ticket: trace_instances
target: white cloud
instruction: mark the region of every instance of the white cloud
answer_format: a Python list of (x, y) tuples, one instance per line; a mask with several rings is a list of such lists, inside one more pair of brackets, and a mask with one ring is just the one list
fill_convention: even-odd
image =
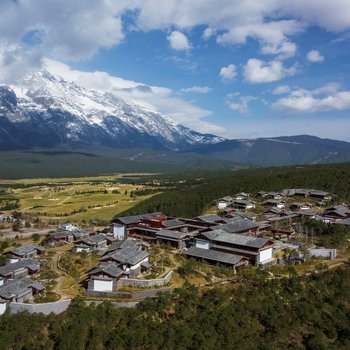
[(193, 93), (206, 94), (210, 92), (211, 90), (211, 88), (207, 86), (192, 86), (194, 87), (186, 88), (181, 89), (181, 92), (188, 93)]
[(0, 44), (0, 83), (9, 84), (17, 81), (34, 69), (40, 69), (42, 62), (42, 54), (36, 50), (32, 49), (24, 50), (21, 46), (15, 45), (7, 45), (1, 46)]
[(121, 42), (124, 37), (121, 20), (121, 15), (124, 10), (120, 5), (104, 0), (98, 2), (79, 0), (52, 0), (48, 2), (44, 0), (33, 0), (29, 3), (25, 1), (8, 1), (0, 2), (1, 19), (0, 24), (0, 38), (5, 42), (16, 44), (26, 44), (23, 39), (34, 34), (37, 38), (37, 45), (39, 49), (45, 50), (46, 54), (59, 59), (76, 60), (92, 56), (101, 48), (108, 48)]
[(277, 44), (275, 43), (266, 43), (262, 45), (261, 51), (264, 55), (265, 54), (277, 55), (277, 59), (282, 59), (280, 60), (286, 59), (295, 55), (297, 48), (296, 44), (288, 41), (281, 41), (283, 42)]
[(284, 59), (295, 55), (296, 49), (296, 45), (288, 40), (286, 35), (291, 35), (303, 30), (303, 26), (295, 20), (283, 20), (266, 23), (263, 23), (254, 21), (245, 25), (235, 26), (217, 38), (218, 43), (225, 44), (244, 44), (249, 36), (256, 39), (261, 43), (261, 52), (264, 54), (269, 54), (278, 55), (278, 59)]
[(94, 71), (96, 72), (85, 72), (71, 69), (68, 65), (52, 60), (44, 59), (44, 65), (47, 70), (68, 80), (74, 81), (78, 84), (86, 88), (112, 92), (128, 100), (144, 107), (150, 110), (163, 113), (175, 120), (177, 122), (201, 132), (208, 133), (208, 132), (222, 134), (225, 129), (204, 119), (212, 114), (212, 112), (197, 106), (190, 102), (177, 96), (173, 90), (165, 87), (153, 86), (134, 81), (124, 79), (110, 75), (104, 72)]
[[(311, 26), (319, 26), (331, 32), (343, 32), (350, 29), (350, 2), (342, 0), (292, 0), (268, 0), (264, 1), (248, 0), (219, 0), (215, 2), (211, 0), (194, 1), (184, 0), (150, 0), (146, 1), (136, 0), (122, 0), (118, 1), (104, 0), (97, 1), (75, 0), (32, 0), (30, 1), (0, 1), (0, 44), (3, 52), (10, 46), (16, 47), (17, 57), (11, 69), (18, 63), (20, 68), (24, 68), (23, 62), (37, 66), (43, 56), (59, 60), (68, 61), (85, 59), (94, 55), (102, 48), (109, 48), (121, 43), (130, 28), (145, 31), (176, 28), (173, 45), (177, 50), (190, 49), (187, 37), (180, 32), (190, 30), (196, 26), (205, 26), (204, 39), (217, 34), (217, 41), (223, 44), (244, 44), (249, 37), (260, 42), (262, 54), (276, 55), (278, 60), (293, 56), (296, 51), (296, 46), (291, 37)], [(135, 23), (121, 23), (124, 13), (131, 13)], [(1, 69), (7, 69), (9, 65), (2, 64)]]
[(274, 95), (278, 95), (285, 94), (289, 92), (290, 92), (290, 87), (286, 85), (282, 86), (279, 86), (275, 88), (272, 92)]
[(245, 80), (251, 83), (266, 83), (270, 82), (277, 81), (287, 76), (296, 75), (296, 67), (294, 66), (286, 69), (281, 61), (273, 61), (267, 62), (253, 58), (248, 60), (246, 64), (243, 68), (244, 76)]
[(336, 110), (341, 111), (350, 109), (350, 91), (346, 90), (339, 91), (340, 88), (338, 84), (329, 84), (325, 86), (314, 90), (298, 89), (292, 91), (287, 97), (279, 99), (278, 101), (272, 104), (272, 107), (277, 110), (282, 110), (293, 113), (299, 113), (297, 112), (308, 113), (323, 112)]
[(173, 31), (167, 38), (172, 49), (177, 50), (181, 50), (179, 51), (185, 50), (189, 50), (191, 47), (191, 45), (190, 45), (187, 37), (182, 33), (178, 31)]
[(240, 93), (236, 92), (237, 93), (232, 93), (227, 95), (225, 99), (226, 103), (231, 110), (239, 111), (240, 113), (245, 114), (248, 112), (249, 108), (249, 103), (254, 100), (256, 100), (256, 97), (250, 96), (241, 96)]
[(204, 40), (207, 40), (214, 35), (215, 31), (216, 30), (212, 30), (214, 29), (210, 27), (207, 27), (204, 31), (202, 36)]
[(311, 62), (319, 63), (324, 61), (324, 57), (321, 55), (319, 51), (315, 50), (312, 50), (308, 52), (307, 56), (307, 60)]
[(228, 66), (224, 67), (222, 67), (219, 74), (221, 78), (225, 81), (229, 81), (234, 79), (235, 78), (237, 74), (236, 67), (234, 64), (229, 64)]

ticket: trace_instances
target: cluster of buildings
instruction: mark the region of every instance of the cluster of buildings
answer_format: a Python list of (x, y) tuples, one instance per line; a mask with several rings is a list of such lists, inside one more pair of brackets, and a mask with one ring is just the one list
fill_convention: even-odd
[[(281, 248), (271, 239), (261, 238), (261, 233), (268, 232), (273, 234), (279, 231), (278, 225), (286, 223), (290, 226), (293, 218), (304, 216), (331, 223), (350, 225), (350, 206), (336, 206), (314, 212), (312, 207), (316, 204), (323, 205), (333, 198), (328, 192), (304, 189), (287, 189), (277, 192), (259, 192), (253, 197), (246, 193), (223, 197), (215, 201), (219, 214), (200, 215), (194, 218), (170, 217), (160, 212), (114, 218), (109, 228), (96, 232), (91, 229), (82, 229), (72, 224), (61, 224), (57, 231), (50, 233), (47, 238), (48, 245), (53, 246), (70, 243), (76, 253), (93, 252), (99, 254), (99, 265), (88, 272), (88, 291), (95, 292), (112, 293), (118, 290), (118, 282), (122, 279), (137, 279), (150, 268), (148, 247), (153, 243), (167, 244), (179, 250), (187, 257), (206, 261), (212, 264), (219, 264), (235, 270), (248, 265), (265, 267), (276, 263), (275, 252)], [(44, 285), (29, 278), (40, 271), (40, 263), (37, 257), (44, 252), (44, 248), (31, 244), (9, 250), (4, 253), (7, 258), (7, 264), (0, 267), (0, 312), (10, 302), (21, 302), (31, 300), (37, 295), (43, 295), (45, 291)], [(309, 254), (335, 258), (336, 250), (314, 250)], [(264, 210), (253, 210), (259, 205)], [(280, 230), (287, 234), (292, 233), (287, 230)], [(313, 198), (311, 205), (307, 198)]]
[(40, 283), (30, 278), (36, 275), (40, 270), (40, 261), (36, 258), (44, 252), (44, 248), (33, 244), (29, 244), (23, 246), (11, 249), (3, 253), (6, 258), (6, 264), (0, 267), (0, 314), (3, 313), (11, 302), (24, 302), (32, 300), (36, 296), (45, 296), (45, 287)]
[(178, 249), (182, 249), (183, 253), (189, 257), (205, 260), (211, 263), (221, 264), (235, 269), (248, 264), (259, 266), (269, 264), (274, 262), (273, 253), (273, 242), (267, 239), (258, 238), (259, 230), (259, 224), (248, 218), (243, 215), (236, 215), (232, 217), (224, 217), (214, 214), (203, 215), (192, 219), (168, 217), (162, 213), (158, 212), (148, 214), (116, 218), (111, 225), (111, 231), (116, 232), (119, 236), (124, 238), (129, 237), (139, 239), (151, 243), (161, 243), (170, 245)]
[(252, 195), (245, 193), (241, 193), (234, 196), (226, 196), (217, 200), (215, 203), (217, 208), (224, 217), (229, 217), (241, 213), (256, 221), (258, 216), (254, 214), (254, 209), (258, 207), (262, 209), (259, 216), (260, 222), (260, 228), (264, 227), (269, 230), (273, 229), (276, 223), (286, 221), (296, 217), (308, 217), (317, 220), (321, 220), (327, 223), (334, 223), (346, 225), (350, 225), (350, 209), (349, 205), (338, 205), (326, 208), (324, 207), (334, 198), (329, 192), (309, 189), (285, 189), (278, 192), (270, 192), (260, 191), (254, 196), (255, 200), (252, 200)]
[[(293, 197), (296, 197), (301, 200), (290, 203), (288, 208), (291, 210), (311, 210), (312, 204), (302, 199), (308, 198), (317, 199), (319, 205), (323, 205), (332, 199), (332, 195), (328, 192), (308, 189), (285, 189), (278, 192), (271, 192), (259, 191), (255, 196), (259, 202), (259, 204), (269, 210), (270, 208), (285, 209), (287, 208), (286, 200)], [(216, 205), (219, 210), (224, 210), (228, 208), (242, 210), (254, 209), (257, 205), (257, 201), (252, 200), (250, 194), (242, 192), (234, 196), (226, 196), (217, 200)]]
[(147, 246), (141, 240), (131, 239), (124, 239), (126, 240), (117, 241), (111, 244), (107, 250), (102, 255), (100, 259), (100, 264), (89, 272), (88, 291), (101, 292), (113, 292), (117, 290), (117, 282), (122, 278), (135, 278), (149, 269)]
[(73, 250), (77, 253), (90, 253), (94, 252), (100, 256), (100, 261), (97, 267), (88, 272), (88, 292), (115, 292), (117, 289), (117, 282), (123, 278), (134, 278), (138, 277), (149, 268), (148, 258), (149, 254), (147, 251), (148, 246), (145, 242), (135, 239), (127, 239), (117, 231), (105, 229), (98, 232), (91, 229), (82, 229), (72, 224), (68, 223), (60, 225), (57, 232), (50, 233), (48, 239), (50, 246), (59, 245), (69, 243), (73, 244)]

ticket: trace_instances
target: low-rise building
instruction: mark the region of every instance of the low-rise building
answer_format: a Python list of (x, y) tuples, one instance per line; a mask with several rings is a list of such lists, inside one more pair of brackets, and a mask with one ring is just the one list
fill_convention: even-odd
[(20, 279), (36, 273), (40, 270), (40, 262), (35, 259), (23, 259), (13, 263), (10, 263), (0, 267), (0, 285), (1, 285), (8, 280), (16, 279)]
[(9, 258), (10, 263), (16, 262), (22, 259), (26, 259), (35, 257), (43, 253), (46, 250), (42, 247), (34, 244), (30, 244), (11, 249), (3, 253)]
[(281, 208), (279, 209), (285, 208), (285, 202), (281, 200), (275, 199), (270, 199), (266, 201), (264, 205), (268, 207), (274, 207)]
[(284, 198), (284, 193), (282, 192), (268, 192), (268, 198), (272, 199), (281, 200)]
[(190, 247), (184, 254), (188, 257), (206, 261), (212, 264), (218, 264), (233, 268), (234, 270), (240, 267), (245, 266), (249, 264), (249, 259), (245, 257), (238, 255), (223, 252), (219, 251), (211, 250), (195, 247)]
[(222, 210), (229, 206), (233, 202), (234, 198), (230, 196), (226, 196), (222, 198), (221, 198), (216, 201), (216, 205), (219, 210)]
[(11, 281), (0, 286), (0, 298), (7, 301), (12, 302), (23, 302), (32, 300), (37, 294), (42, 296), (45, 292), (45, 287), (41, 283), (25, 278), (26, 279), (15, 280)]
[(311, 203), (305, 202), (294, 202), (290, 204), (290, 209), (293, 210), (310, 210), (312, 206)]
[(327, 201), (331, 200), (332, 199), (332, 195), (329, 192), (317, 190), (311, 190), (309, 194), (310, 196), (311, 197), (321, 199)]
[(330, 222), (335, 222), (343, 220), (349, 217), (350, 217), (350, 208), (347, 206), (340, 205), (338, 206), (332, 207), (325, 210), (321, 215), (321, 216), (324, 220), (328, 220)]
[(255, 265), (265, 264), (273, 259), (273, 242), (269, 240), (248, 235), (235, 234), (229, 233), (220, 229), (214, 231), (202, 232), (195, 240), (195, 247), (205, 249), (210, 249), (243, 256), (249, 259), (252, 264)]
[(162, 230), (157, 232), (156, 231), (157, 243), (169, 244), (174, 247), (178, 249), (182, 249), (188, 246), (189, 241), (192, 236), (188, 233), (185, 233), (177, 231), (166, 230)]
[(107, 247), (107, 236), (104, 234), (100, 234), (91, 237), (87, 237), (77, 241), (74, 243), (75, 249), (77, 253), (86, 252), (90, 252), (102, 249)]
[(210, 228), (207, 230), (215, 230), (220, 229), (225, 231), (229, 233), (252, 234), (258, 234), (259, 232), (259, 225), (255, 222), (249, 219), (238, 216), (235, 217), (227, 220), (228, 222), (224, 224), (221, 224)]
[(116, 283), (119, 278), (126, 277), (127, 275), (123, 269), (121, 269), (119, 265), (115, 263), (108, 263), (106, 264), (102, 264), (89, 272), (90, 279), (88, 283), (88, 289), (93, 291), (110, 292), (114, 291), (116, 288)]
[(205, 215), (198, 216), (194, 219), (207, 223), (216, 224), (221, 223), (225, 223), (225, 220), (221, 217), (219, 215), (213, 214), (207, 214)]
[(236, 209), (244, 210), (251, 209), (255, 208), (256, 206), (255, 202), (250, 200), (244, 199), (235, 199), (233, 203), (233, 207)]
[(126, 248), (121, 250), (117, 250), (101, 257), (101, 262), (108, 263), (108, 262), (112, 263), (116, 263), (125, 273), (134, 278), (149, 267), (148, 260), (149, 253), (145, 251), (136, 250), (133, 248)]

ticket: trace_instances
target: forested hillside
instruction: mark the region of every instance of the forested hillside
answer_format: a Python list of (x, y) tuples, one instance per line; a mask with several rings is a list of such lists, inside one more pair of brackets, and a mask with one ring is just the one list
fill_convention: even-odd
[[(216, 172), (191, 174), (192, 178), (188, 175), (184, 176), (185, 180), (180, 182), (173, 188), (171, 192), (165, 192), (143, 202), (124, 213), (121, 215), (137, 214), (155, 211), (161, 211), (169, 215), (187, 217), (192, 217), (201, 214), (214, 200), (223, 196), (235, 194), (243, 191), (254, 194), (260, 190), (269, 191), (277, 191), (286, 188), (311, 188), (328, 191), (338, 196), (337, 200), (350, 200), (350, 163), (343, 164), (319, 165), (300, 167), (287, 167), (256, 169), (250, 169), (227, 172)], [(176, 181), (175, 176), (167, 178), (162, 176), (161, 181)]]
[(269, 280), (270, 276), (262, 271), (253, 276), (242, 275), (242, 279), (249, 280), (236, 288), (217, 288), (204, 293), (191, 286), (175, 291), (172, 295), (164, 294), (160, 298), (146, 300), (136, 309), (117, 309), (107, 302), (97, 306), (87, 306), (80, 300), (75, 300), (67, 311), (59, 315), (31, 315), (24, 313), (14, 315), (6, 314), (0, 317), (0, 349), (58, 349), (62, 350), (105, 349), (240, 349), (313, 349), (334, 349), (338, 350), (350, 348), (350, 267), (339, 270), (321, 272), (305, 277), (294, 277), (292, 268), (289, 279)]

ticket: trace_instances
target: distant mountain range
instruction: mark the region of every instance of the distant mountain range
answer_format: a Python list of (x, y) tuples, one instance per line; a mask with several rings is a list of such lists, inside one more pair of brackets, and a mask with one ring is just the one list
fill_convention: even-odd
[(350, 161), (350, 143), (346, 142), (320, 138), (308, 135), (299, 135), (297, 136), (291, 136), (242, 140), (228, 140), (212, 145), (200, 145), (193, 147), (191, 151), (196, 153), (205, 154), (220, 159), (240, 163), (264, 166), (282, 165), (305, 164), (337, 163)]
[(0, 150), (29, 150), (35, 148), (56, 150), (64, 148), (66, 153), (70, 147), (74, 153), (78, 148), (99, 156), (133, 162), (176, 165), (186, 168), (229, 168), (241, 164), (264, 166), (281, 165), (330, 163), (350, 161), (350, 143), (306, 135), (242, 140), (228, 140), (211, 134), (202, 134), (178, 124), (162, 114), (153, 112), (123, 99), (112, 93), (85, 89), (77, 84), (45, 71), (39, 71), (24, 78), (20, 87), (0, 86)]
[(30, 75), (24, 79), (20, 87), (15, 91), (7, 86), (0, 86), (0, 148), (5, 149), (38, 147), (53, 147), (65, 144), (79, 144), (103, 146), (118, 148), (140, 147), (153, 149), (178, 151), (196, 145), (221, 142), (223, 138), (212, 135), (201, 134), (176, 123), (164, 115), (147, 110), (135, 104), (128, 102), (112, 93), (88, 90), (74, 83), (63, 79), (46, 71), (41, 71)]

